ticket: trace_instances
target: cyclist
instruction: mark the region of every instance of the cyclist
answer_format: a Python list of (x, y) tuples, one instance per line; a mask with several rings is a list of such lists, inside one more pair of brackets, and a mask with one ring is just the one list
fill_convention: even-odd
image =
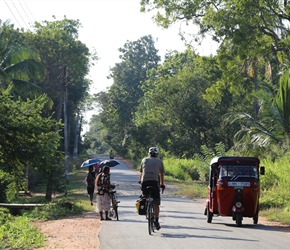
[(139, 183), (141, 184), (141, 188), (143, 195), (147, 194), (146, 188), (147, 186), (151, 186), (155, 187), (155, 188), (152, 193), (153, 197), (154, 209), (154, 219), (155, 217), (154, 223), (157, 230), (161, 228), (159, 223), (160, 201), (161, 203), (160, 194), (160, 186), (163, 190), (165, 189), (164, 180), (164, 165), (161, 159), (157, 158), (158, 156), (158, 148), (154, 147), (150, 147), (148, 153), (148, 157), (142, 159), (140, 166), (140, 176)]

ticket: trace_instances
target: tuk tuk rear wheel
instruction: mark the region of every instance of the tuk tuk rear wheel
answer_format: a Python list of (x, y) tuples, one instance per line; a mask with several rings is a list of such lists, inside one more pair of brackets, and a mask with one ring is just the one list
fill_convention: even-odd
[(207, 211), (207, 223), (211, 223), (212, 221), (213, 213), (210, 212), (208, 208)]
[(253, 223), (256, 224), (258, 223), (258, 214), (255, 214), (253, 217)]
[(242, 214), (241, 213), (237, 213), (235, 217), (236, 221), (236, 225), (239, 227), (241, 227), (242, 223)]

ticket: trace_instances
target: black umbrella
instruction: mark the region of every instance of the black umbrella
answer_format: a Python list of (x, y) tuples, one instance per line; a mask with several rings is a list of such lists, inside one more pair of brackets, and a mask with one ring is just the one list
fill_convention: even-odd
[(117, 162), (119, 161), (113, 160), (105, 160), (101, 162), (100, 161), (99, 168), (103, 168), (104, 166), (113, 167), (121, 163)]

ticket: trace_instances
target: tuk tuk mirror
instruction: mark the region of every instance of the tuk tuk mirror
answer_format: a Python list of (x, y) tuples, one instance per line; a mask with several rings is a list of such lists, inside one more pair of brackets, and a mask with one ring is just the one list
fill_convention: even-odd
[(266, 167), (262, 166), (260, 168), (260, 174), (263, 175), (265, 174), (265, 168)]

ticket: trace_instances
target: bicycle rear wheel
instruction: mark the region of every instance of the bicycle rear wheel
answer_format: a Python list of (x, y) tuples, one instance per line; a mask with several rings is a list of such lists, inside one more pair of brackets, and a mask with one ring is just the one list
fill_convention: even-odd
[(154, 231), (154, 217), (153, 206), (151, 202), (148, 205), (147, 212), (148, 226), (148, 230), (150, 236)]

